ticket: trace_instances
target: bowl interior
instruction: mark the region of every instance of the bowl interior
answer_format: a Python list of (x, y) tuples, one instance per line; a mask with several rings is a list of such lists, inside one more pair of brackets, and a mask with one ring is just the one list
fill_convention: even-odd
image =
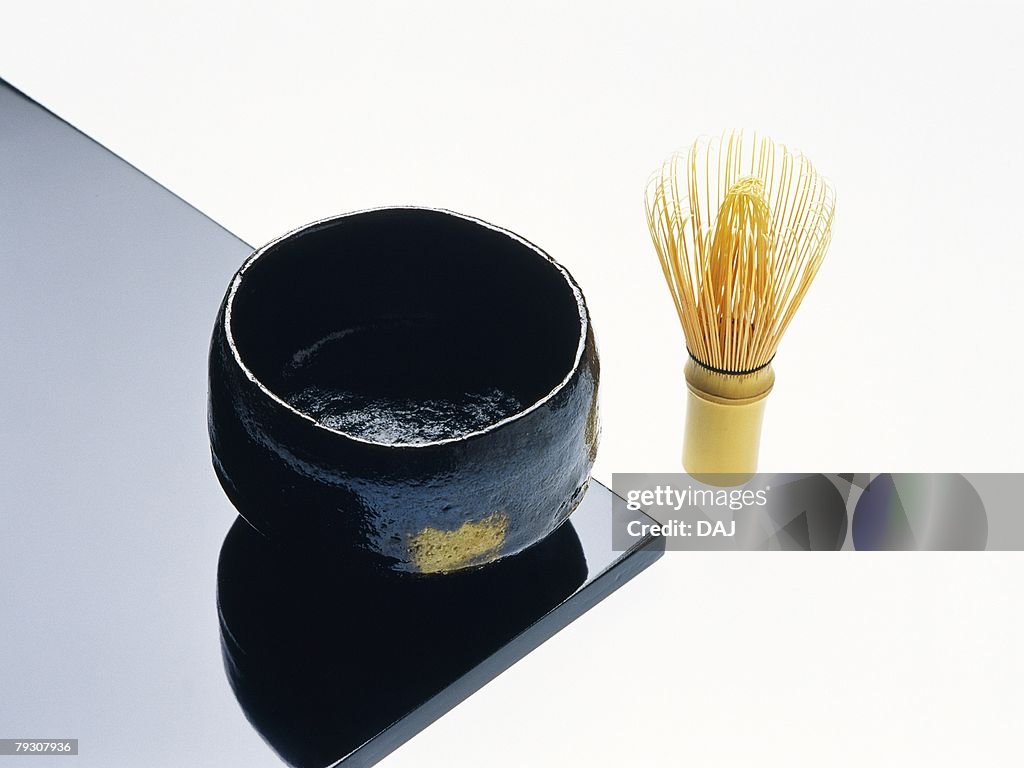
[(421, 444), (458, 438), (487, 428), (532, 406), (559, 386), (573, 369), (586, 328), (578, 292), (564, 271), (537, 250), (506, 233), (457, 215), (426, 209), (383, 209), (346, 216), (310, 227), (271, 245), (243, 271), (230, 307), (230, 332), (243, 365), (273, 394), (326, 427), (371, 442), (386, 444)]

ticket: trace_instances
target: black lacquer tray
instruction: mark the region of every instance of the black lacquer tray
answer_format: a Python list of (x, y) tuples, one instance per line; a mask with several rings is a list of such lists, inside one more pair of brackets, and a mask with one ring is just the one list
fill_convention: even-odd
[[(212, 473), (206, 427), (206, 355), (212, 318), (227, 282), (251, 248), (136, 169), (0, 81), (0, 398), (0, 669), (0, 738), (79, 738), (78, 757), (35, 757), (32, 765), (125, 766), (279, 765), (275, 752), (297, 765), (366, 765), (377, 761), (658, 558), (662, 541), (648, 539), (627, 554), (611, 551), (611, 493), (596, 481), (565, 527), (516, 558), (443, 584), (399, 590), (364, 574), (302, 561), (266, 542), (237, 518)], [(417, 652), (388, 667), (395, 642), (414, 629), (422, 641)], [(530, 738), (527, 716), (520, 738)]]

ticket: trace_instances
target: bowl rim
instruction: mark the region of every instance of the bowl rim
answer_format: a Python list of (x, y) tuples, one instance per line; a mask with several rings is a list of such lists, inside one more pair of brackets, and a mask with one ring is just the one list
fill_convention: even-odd
[[(578, 371), (583, 359), (590, 328), (589, 316), (581, 289), (568, 271), (541, 248), (511, 231), (478, 218), (444, 208), (414, 205), (387, 205), (367, 208), (322, 218), (293, 229), (254, 250), (233, 276), (225, 302), (222, 324), (228, 346), (235, 364), (260, 391), (278, 405), (323, 432), (359, 443), (384, 448), (406, 449), (429, 448), (462, 442), (493, 432), (538, 410), (564, 390)], [(485, 228), (510, 239), (532, 251), (555, 268), (570, 289), (576, 301), (579, 321), (579, 337), (573, 362), (564, 378), (546, 394), (529, 405), (513, 414), (483, 428), (454, 437), (422, 442), (384, 442), (365, 438), (340, 429), (325, 426), (310, 415), (290, 404), (264, 384), (245, 364), (234, 340), (231, 323), (234, 300), (247, 271), (264, 255), (285, 241), (329, 226), (346, 218), (387, 211), (414, 211), (436, 213), (460, 219)]]

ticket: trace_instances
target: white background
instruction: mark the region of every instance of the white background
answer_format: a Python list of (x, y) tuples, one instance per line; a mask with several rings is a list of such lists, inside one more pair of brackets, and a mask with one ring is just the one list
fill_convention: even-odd
[[(669, 152), (725, 127), (754, 127), (805, 151), (838, 189), (838, 219), (827, 261), (780, 349), (765, 425), (761, 469), (776, 471), (1024, 471), (1020, 295), (1024, 271), (1021, 219), (1024, 148), (1021, 103), (1023, 12), (1018, 4), (630, 3), (624, 4), (342, 3), (35, 3), (4, 3), (0, 35), (0, 75), (255, 245), (318, 216), (382, 204), (413, 203), (453, 208), (510, 228), (538, 244), (571, 269), (589, 299), (601, 349), (604, 437), (595, 476), (609, 482), (612, 471), (677, 471), (684, 403), (682, 336), (644, 225), (642, 195), (647, 177)], [(1020, 765), (1024, 630), (1020, 607), (1022, 555), (668, 555), (660, 563), (392, 755), (391, 765)]]

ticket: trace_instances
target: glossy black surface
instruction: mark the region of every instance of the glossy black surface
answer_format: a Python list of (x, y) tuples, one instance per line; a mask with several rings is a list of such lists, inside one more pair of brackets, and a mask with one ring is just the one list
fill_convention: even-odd
[(595, 481), (581, 505), (566, 523), (540, 543), (519, 554), (474, 570), (429, 577), (350, 567), (340, 560), (312, 560), (307, 552), (264, 537), (240, 518), (232, 528), (222, 546), (218, 578), (218, 595), (225, 666), (238, 700), (252, 724), (289, 765), (317, 768), (342, 762), (348, 767), (373, 764), (656, 559), (665, 541), (648, 538), (610, 559), (596, 553), (610, 532), (611, 492)]
[(459, 214), (423, 208), (392, 208), (350, 214), (310, 225), (257, 251), (233, 279), (218, 315), (210, 353), (210, 436), (217, 475), (241, 514), (263, 534), (315, 543), (326, 553), (398, 571), (435, 572), (471, 567), (522, 551), (560, 526), (582, 498), (596, 451), (598, 358), (582, 293), (567, 273), (540, 250), (512, 234)]
[[(206, 415), (210, 311), (251, 247), (99, 145), (0, 81), (0, 270), (0, 331), (5, 369), (0, 383), (0, 595), (0, 724), (6, 737), (79, 738), (81, 751), (75, 758), (34, 756), (30, 765), (87, 768), (280, 765), (280, 760), (246, 719), (226, 678), (216, 603), (218, 555), (236, 516), (211, 470)], [(364, 764), (387, 753), (651, 562), (657, 552), (616, 553), (611, 548), (610, 502), (595, 482), (570, 520), (586, 561), (586, 581), (569, 597), (471, 669), (372, 739), (347, 764)], [(326, 584), (310, 584), (296, 601), (330, 607), (337, 596)], [(559, 593), (539, 573), (520, 585), (524, 595)], [(292, 645), (325, 646), (295, 624)], [(530, 740), (531, 714), (524, 707), (516, 737)], [(359, 647), (359, 628), (354, 621), (338, 638), (341, 649), (347, 636)], [(330, 734), (310, 729), (309, 745), (325, 744)]]

